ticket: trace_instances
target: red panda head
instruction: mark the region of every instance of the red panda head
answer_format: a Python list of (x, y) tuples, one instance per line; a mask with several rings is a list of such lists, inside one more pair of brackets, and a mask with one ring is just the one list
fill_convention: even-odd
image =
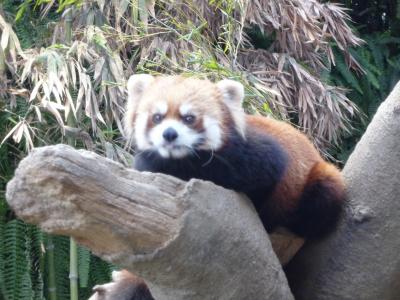
[(128, 98), (125, 120), (125, 132), (129, 138), (134, 138), (138, 150), (157, 150), (161, 156), (168, 158), (180, 158), (193, 154), (198, 150), (206, 150), (215, 151), (222, 147), (228, 133), (228, 127), (234, 126), (240, 134), (244, 134), (245, 118), (244, 113), (241, 107), (244, 94), (243, 86), (239, 83), (231, 80), (223, 80), (215, 84), (207, 80), (203, 80), (178, 76), (168, 76), (154, 77), (150, 75), (141, 74), (131, 76), (127, 84)]

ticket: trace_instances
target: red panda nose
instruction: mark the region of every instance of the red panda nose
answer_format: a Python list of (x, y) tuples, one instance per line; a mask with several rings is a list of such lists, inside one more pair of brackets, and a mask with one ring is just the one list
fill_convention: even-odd
[(163, 132), (163, 136), (166, 141), (171, 142), (175, 140), (178, 136), (178, 134), (176, 130), (174, 128), (170, 127), (168, 128)]

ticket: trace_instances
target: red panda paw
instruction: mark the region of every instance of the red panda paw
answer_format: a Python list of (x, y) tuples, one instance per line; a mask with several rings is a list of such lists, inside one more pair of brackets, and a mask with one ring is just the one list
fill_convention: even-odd
[(125, 270), (119, 271), (112, 271), (112, 277), (113, 281), (112, 282), (100, 285), (96, 285), (93, 289), (94, 293), (88, 300), (110, 300), (114, 299), (123, 300), (154, 300), (144, 280), (133, 274)]

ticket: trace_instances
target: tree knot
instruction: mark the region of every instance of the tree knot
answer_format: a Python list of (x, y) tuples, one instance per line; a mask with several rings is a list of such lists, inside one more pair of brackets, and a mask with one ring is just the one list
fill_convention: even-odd
[(354, 221), (358, 223), (361, 223), (366, 222), (373, 218), (374, 214), (372, 209), (370, 207), (362, 205), (358, 205), (352, 208), (352, 216)]

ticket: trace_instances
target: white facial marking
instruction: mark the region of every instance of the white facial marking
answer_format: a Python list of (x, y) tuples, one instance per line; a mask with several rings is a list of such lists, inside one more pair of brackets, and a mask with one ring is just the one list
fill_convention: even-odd
[[(175, 158), (179, 158), (183, 157), (187, 155), (192, 151), (193, 145), (197, 143), (202, 136), (196, 131), (183, 124), (182, 122), (172, 119), (166, 119), (156, 126), (149, 131), (149, 138), (154, 148), (158, 151), (160, 155), (166, 158), (171, 157)], [(178, 135), (176, 139), (172, 142), (168, 142), (164, 139), (163, 135), (164, 131), (169, 128), (172, 128), (176, 131)]]
[(148, 142), (146, 137), (146, 133), (148, 118), (148, 113), (140, 113), (142, 114), (138, 114), (136, 119), (135, 126), (135, 134), (136, 144), (139, 150), (144, 150), (149, 148), (150, 146), (149, 142)]
[(128, 97), (126, 103), (126, 111), (124, 121), (124, 132), (129, 142), (133, 139), (134, 131), (134, 118), (141, 98), (145, 90), (155, 79), (150, 75), (144, 74), (135, 74), (130, 77), (127, 83)]
[(205, 129), (206, 135), (206, 142), (205, 144), (209, 149), (216, 150), (222, 145), (222, 134), (221, 130), (220, 123), (216, 120), (207, 116), (206, 115), (203, 119), (203, 125)]
[(191, 113), (191, 112), (193, 108), (191, 104), (183, 104), (179, 107), (179, 111), (182, 117), (183, 116), (188, 114)]
[(170, 157), (170, 153), (167, 149), (160, 147), (157, 149), (159, 153), (162, 157), (166, 158)]
[(157, 102), (155, 105), (155, 109), (153, 113), (158, 113), (164, 115), (166, 114), (168, 110), (168, 106), (166, 102)]

